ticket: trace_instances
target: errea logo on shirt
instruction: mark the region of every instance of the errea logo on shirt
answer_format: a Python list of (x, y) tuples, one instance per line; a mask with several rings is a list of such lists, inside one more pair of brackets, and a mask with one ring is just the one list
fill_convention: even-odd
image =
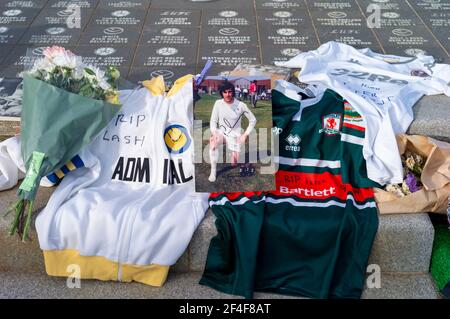
[(288, 151), (293, 151), (297, 152), (300, 151), (300, 146), (298, 146), (301, 141), (301, 138), (296, 134), (289, 134), (289, 136), (285, 139), (289, 144), (290, 145), (286, 145), (285, 148)]

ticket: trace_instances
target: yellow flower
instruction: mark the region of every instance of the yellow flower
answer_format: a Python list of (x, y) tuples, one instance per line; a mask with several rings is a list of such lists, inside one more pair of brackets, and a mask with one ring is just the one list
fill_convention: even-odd
[(105, 98), (106, 101), (112, 104), (120, 104), (119, 97), (119, 93), (114, 93), (110, 94), (107, 94)]

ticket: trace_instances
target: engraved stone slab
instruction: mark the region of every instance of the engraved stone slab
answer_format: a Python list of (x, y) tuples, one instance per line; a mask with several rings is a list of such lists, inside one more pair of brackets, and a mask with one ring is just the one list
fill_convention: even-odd
[(30, 25), (33, 20), (39, 12), (39, 9), (19, 8), (0, 8), (0, 25), (6, 26), (19, 25)]
[(332, 11), (341, 11), (357, 9), (357, 5), (353, 0), (337, 1), (322, 1), (324, 0), (318, 1), (314, 1), (308, 0), (308, 6), (310, 10), (319, 9), (327, 10)]
[(249, 10), (203, 10), (202, 15), (202, 25), (206, 27), (207, 26), (220, 26), (224, 27), (229, 26), (255, 26), (255, 21), (254, 12)]
[(199, 27), (179, 27), (175, 26), (165, 27), (145, 26), (140, 40), (138, 45), (192, 45), (196, 47), (198, 43), (199, 35)]
[(131, 45), (135, 46), (138, 41), (140, 34), (141, 28), (134, 26), (99, 26), (91, 25), (86, 29), (81, 37), (79, 44), (84, 45), (100, 44), (107, 45)]
[(282, 47), (278, 46), (262, 46), (262, 63), (271, 65), (275, 62), (282, 61), (287, 61), (299, 54), (306, 51), (313, 50), (317, 49), (317, 45), (306, 45), (301, 47), (295, 46), (286, 46)]
[(192, 48), (188, 46), (163, 45), (161, 46), (154, 45), (150, 46), (138, 46), (136, 53), (135, 59), (133, 63), (133, 67), (141, 68), (144, 67), (186, 67), (195, 65), (196, 52), (193, 52)]
[[(425, 24), (429, 26), (430, 28), (437, 27), (450, 27), (450, 10), (448, 11), (442, 11), (426, 12), (420, 13), (421, 18), (424, 20)], [(446, 33), (449, 33), (449, 30), (447, 30)]]
[(416, 0), (414, 1), (410, 1), (410, 3), (415, 9), (421, 13), (425, 11), (431, 12), (430, 11), (436, 12), (441, 11), (450, 11), (450, 2), (447, 1), (449, 0)]
[(392, 28), (373, 29), (378, 36), (383, 46), (392, 47), (407, 47), (428, 46), (432, 46), (437, 45), (432, 36), (427, 29), (423, 26), (414, 26), (416, 27)]
[(450, 36), (449, 27), (432, 27), (432, 30), (435, 35), (440, 42), (447, 51), (447, 55), (448, 54), (450, 53)]
[(260, 32), (261, 39), (260, 39), (263, 46), (268, 45), (277, 45), (286, 47), (307, 46), (318, 46), (318, 43), (316, 35), (312, 26), (296, 27), (285, 27), (281, 26), (272, 28), (267, 27), (263, 27)]
[(81, 8), (85, 8), (90, 9), (96, 8), (97, 5), (99, 0), (49, 0), (48, 5), (47, 3), (46, 8), (66, 8), (70, 6), (71, 5), (77, 6)]
[(116, 9), (114, 10), (123, 9), (133, 9), (146, 10), (149, 8), (151, 0), (100, 0), (100, 1), (97, 8), (100, 9)]
[(230, 71), (234, 69), (239, 63), (248, 64), (260, 64), (261, 62), (260, 55), (258, 47), (237, 47), (230, 48), (230, 46), (224, 45), (218, 45), (214, 46), (208, 46), (200, 48), (200, 54), (198, 60), (198, 64), (200, 68), (206, 63), (208, 59), (213, 61), (213, 65), (209, 74), (217, 74), (222, 71)]
[(12, 45), (17, 43), (22, 35), (23, 35), (27, 27), (23, 26), (0, 26), (0, 45), (6, 45), (4, 44)]
[(151, 8), (167, 8), (174, 9), (172, 8), (195, 9), (227, 9), (231, 8), (236, 9), (251, 9), (254, 7), (253, 0), (238, 0), (240, 1), (232, 0), (168, 0), (152, 0), (151, 4)]
[(366, 20), (364, 16), (360, 12), (355, 10), (353, 11), (340, 11), (320, 10), (314, 9), (316, 10), (310, 10), (314, 25), (318, 28), (323, 27), (359, 27), (366, 26)]
[(185, 75), (190, 74), (196, 74), (195, 65), (185, 67), (175, 67), (177, 68), (170, 67), (159, 67), (159, 66), (144, 68), (140, 68), (132, 67), (128, 79), (134, 83), (138, 84), (140, 82), (159, 76), (163, 76), (165, 82), (167, 86), (171, 86), (177, 79)]
[[(27, 69), (31, 68), (35, 61), (43, 57), (42, 53), (46, 46), (31, 46), (17, 45), (12, 48), (9, 55), (4, 59), (2, 64), (7, 67), (3, 68), (2, 69), (1, 73), (5, 73), (7, 77), (8, 76), (14, 76), (18, 72), (24, 71), (26, 67)], [(73, 48), (67, 45), (66, 49), (73, 50)]]
[(55, 25), (65, 25), (69, 28), (76, 28), (83, 29), (88, 22), (92, 14), (93, 10), (91, 9), (60, 8), (58, 9), (44, 9), (36, 18), (32, 23), (32, 27), (36, 26)]
[(105, 67), (109, 65), (113, 65), (119, 67), (126, 67), (131, 65), (134, 51), (134, 49), (130, 50), (130, 46), (120, 46), (106, 45), (104, 46), (77, 46), (73, 52), (83, 57), (83, 61), (86, 63), (95, 65), (99, 67)]
[(302, 0), (255, 0), (257, 10), (258, 9), (293, 9), (306, 10), (305, 2)]
[(130, 26), (141, 27), (144, 23), (146, 12), (145, 10), (120, 9), (118, 10), (100, 9), (96, 9), (94, 13), (89, 25), (106, 26), (114, 25), (115, 26)]
[(258, 10), (258, 22), (260, 29), (265, 30), (271, 31), (272, 28), (277, 27), (296, 27), (311, 26), (312, 22), (308, 13), (306, 10), (283, 10)]
[(419, 26), (424, 25), (416, 15), (414, 11), (410, 10), (401, 10), (391, 11), (382, 11), (381, 14), (381, 20), (380, 18), (381, 27), (408, 27)]
[(381, 48), (377, 40), (372, 32), (369, 28), (349, 28), (335, 27), (337, 28), (329, 27), (322, 27), (317, 30), (321, 44), (330, 41), (334, 41), (347, 44), (353, 46), (357, 48), (364, 48), (369, 47), (374, 50), (381, 51)]
[(202, 45), (227, 45), (231, 47), (236, 45), (253, 46), (257, 46), (257, 32), (256, 27), (252, 26), (253, 27), (213, 27), (203, 28), (201, 38)]
[(358, 0), (358, 2), (361, 8), (366, 13), (369, 6), (370, 5), (374, 5), (378, 6), (381, 10), (381, 12), (394, 11), (400, 10), (404, 8), (409, 7), (404, 1), (400, 0)]
[(172, 25), (183, 26), (187, 27), (190, 26), (199, 26), (200, 24), (201, 11), (199, 10), (176, 9), (158, 10), (160, 9), (152, 10), (152, 8), (149, 12), (146, 23), (146, 25), (168, 26)]
[(39, 9), (43, 8), (46, 4), (48, 0), (5, 0), (7, 1), (3, 1), (0, 3), (0, 7), (11, 8), (35, 8)]
[(80, 37), (81, 33), (81, 29), (69, 28), (65, 25), (54, 25), (50, 26), (36, 26), (28, 29), (23, 36), (19, 41), (19, 43), (24, 44), (30, 44), (38, 46), (41, 45), (50, 45), (52, 44), (65, 46), (70, 45), (75, 45)]
[(440, 46), (436, 45), (430, 46), (415, 46), (417, 47), (411, 46), (410, 47), (404, 46), (405, 47), (400, 46), (394, 47), (384, 46), (385, 51), (389, 54), (392, 54), (402, 56), (411, 56), (413, 57), (420, 53), (422, 54), (429, 55), (433, 56), (437, 63), (450, 63), (450, 57), (446, 53)]

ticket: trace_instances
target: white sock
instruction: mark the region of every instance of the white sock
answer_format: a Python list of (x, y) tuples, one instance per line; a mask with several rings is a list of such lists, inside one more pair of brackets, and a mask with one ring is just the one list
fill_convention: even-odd
[(211, 150), (211, 147), (209, 153), (210, 157), (211, 167), (211, 171), (210, 175), (208, 179), (211, 182), (215, 182), (216, 180), (216, 167), (218, 159), (219, 153), (218, 149)]

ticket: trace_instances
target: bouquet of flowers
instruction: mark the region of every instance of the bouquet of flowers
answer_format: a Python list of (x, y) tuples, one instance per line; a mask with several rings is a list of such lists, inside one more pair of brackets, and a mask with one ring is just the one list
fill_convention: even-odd
[(18, 199), (10, 208), (8, 212), (15, 212), (10, 234), (18, 233), (25, 242), (31, 221), (33, 203), (41, 178), (61, 167), (78, 153), (83, 146), (91, 142), (94, 137), (108, 124), (120, 108), (119, 99), (119, 92), (116, 84), (120, 74), (116, 68), (110, 66), (104, 72), (93, 66), (84, 64), (80, 57), (61, 47), (55, 46), (44, 49), (43, 53), (44, 57), (36, 61), (31, 69), (23, 73), (23, 101), (21, 117), (21, 149), (26, 168), (26, 175), (18, 190)]
[(412, 193), (419, 191), (423, 186), (421, 180), (421, 176), (426, 159), (420, 155), (415, 153), (411, 151), (406, 151), (401, 157), (404, 173), (403, 171), (404, 181), (400, 184), (390, 184), (386, 185), (385, 190), (393, 194), (397, 197), (403, 197)]

